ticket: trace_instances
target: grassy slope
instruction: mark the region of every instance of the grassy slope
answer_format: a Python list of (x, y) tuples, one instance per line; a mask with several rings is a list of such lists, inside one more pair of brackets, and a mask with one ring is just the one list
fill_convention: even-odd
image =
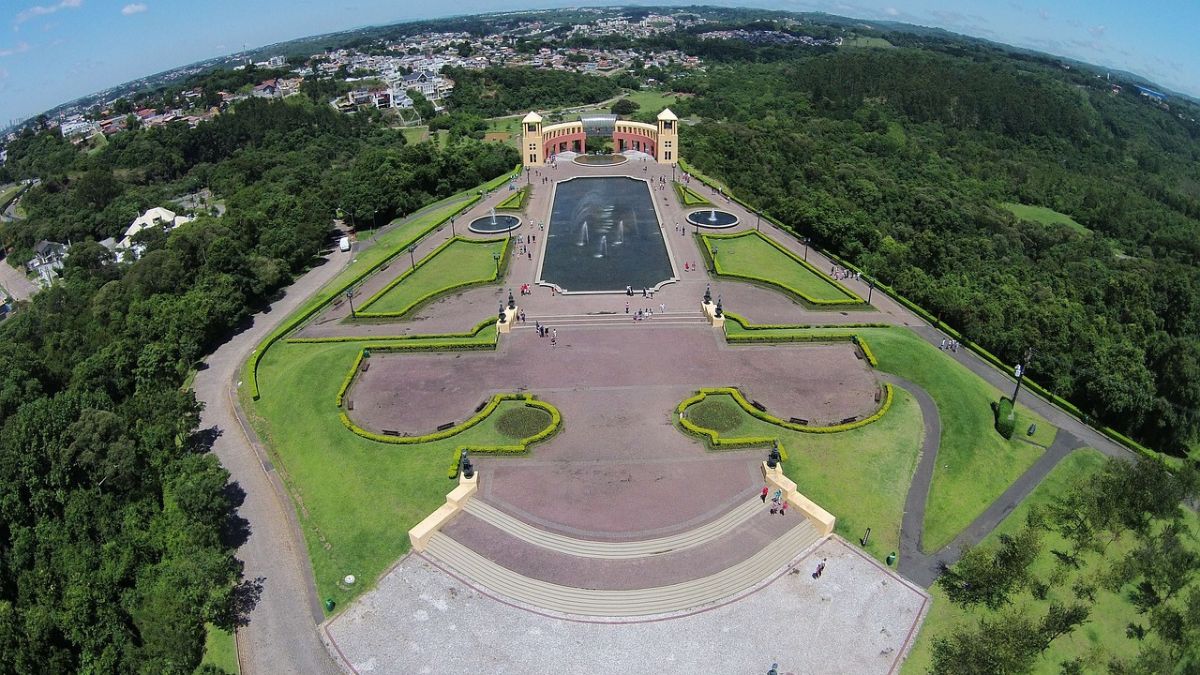
[(430, 294), (470, 282), (486, 282), (495, 278), (496, 264), (493, 253), (503, 253), (504, 241), (481, 243), (462, 241), (456, 241), (435, 254), (420, 261), (415, 271), (401, 283), (389, 290), (373, 302), (357, 309), (367, 312), (398, 312), (411, 307), (413, 303)]
[[(1137, 654), (1138, 642), (1125, 636), (1125, 625), (1139, 617), (1124, 595), (1098, 590), (1089, 620), (1072, 634), (1056, 640), (1038, 662), (1034, 672), (1048, 675), (1059, 672), (1059, 665), (1064, 661), (1079, 657), (1085, 659), (1087, 672), (1101, 671), (1110, 656), (1127, 657)], [(1103, 465), (1104, 456), (1089, 448), (1076, 451), (1063, 460), (1034, 491), (983, 543), (993, 545), (1000, 534), (1013, 532), (1022, 526), (1031, 507), (1036, 504), (1046, 504)], [(974, 623), (991, 612), (985, 609), (969, 611), (951, 603), (936, 585), (931, 591), (934, 603), (903, 670), (907, 673), (923, 673), (928, 671), (934, 637), (947, 635), (957, 627)], [(1044, 616), (1050, 600), (1074, 600), (1070, 589), (1076, 578), (1098, 570), (1127, 551), (1133, 540), (1130, 536), (1109, 546), (1105, 555), (1089, 555), (1082, 570), (1069, 572), (1064, 579), (1052, 584), (1048, 600), (1038, 601), (1025, 590), (1014, 599), (1015, 608), (1030, 616)], [(1064, 550), (1069, 546), (1058, 535), (1048, 532), (1044, 536), (1043, 552), (1031, 569), (1039, 579), (1047, 580), (1057, 564), (1051, 550)], [(1192, 513), (1187, 518), (1193, 532), (1197, 531), (1196, 515)]]
[[(945, 354), (906, 329), (894, 328), (861, 328), (853, 331), (865, 338), (879, 361), (879, 368), (909, 380), (923, 387), (933, 398), (938, 408), (942, 426), (939, 453), (926, 510), (924, 541), (926, 550), (935, 551), (948, 543), (992, 502), (1043, 453), (1043, 448), (1017, 439), (1006, 441), (994, 431), (990, 403), (1002, 394)], [(1049, 423), (1023, 406), (1018, 405), (1019, 429), (1024, 430), (1030, 422), (1036, 422), (1040, 432), (1034, 439), (1048, 445), (1053, 442), (1055, 430)], [(803, 335), (815, 333), (838, 334), (832, 330), (785, 329), (776, 331), (753, 331), (757, 334)], [(730, 335), (744, 331), (734, 323), (725, 325)]]
[(853, 298), (822, 276), (811, 271), (765, 241), (754, 235), (728, 239), (715, 239), (703, 237), (710, 249), (715, 245), (719, 249), (715, 257), (722, 272), (734, 275), (745, 275), (769, 278), (818, 300), (846, 301)]
[[(337, 391), (361, 344), (295, 345), (281, 342), (271, 349), (260, 366), (261, 399), (256, 402), (243, 395), (242, 402), (257, 432), (271, 450), (277, 468), (293, 496), (321, 598), (332, 598), (341, 605), (367, 588), (400, 556), (409, 550), (407, 531), (443, 503), (446, 494), (455, 484), (445, 478), (454, 447), (466, 443), (484, 444), (496, 439), (495, 414), (463, 433), (438, 442), (408, 446), (379, 443), (356, 436), (341, 426), (334, 403)], [(362, 580), (352, 588), (345, 588), (338, 581), (350, 573)], [(446, 411), (447, 416), (465, 420), (472, 410)], [(520, 403), (504, 403), (496, 410), (499, 414)]]
[(1088, 228), (1074, 220), (1072, 217), (1049, 208), (1008, 202), (1000, 205), (1020, 219), (1045, 225), (1062, 225), (1082, 234), (1087, 234), (1091, 232)]

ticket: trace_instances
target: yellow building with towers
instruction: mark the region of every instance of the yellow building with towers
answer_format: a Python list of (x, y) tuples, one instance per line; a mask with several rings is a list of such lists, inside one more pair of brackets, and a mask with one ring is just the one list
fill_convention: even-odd
[(586, 141), (588, 134), (612, 136), (614, 152), (636, 151), (651, 155), (660, 164), (677, 164), (679, 155), (678, 117), (668, 108), (658, 113), (655, 124), (620, 120), (614, 115), (590, 115), (574, 121), (544, 125), (542, 116), (532, 111), (522, 119), (521, 150), (523, 165), (527, 167), (543, 166), (558, 154), (567, 152), (582, 154), (586, 152)]

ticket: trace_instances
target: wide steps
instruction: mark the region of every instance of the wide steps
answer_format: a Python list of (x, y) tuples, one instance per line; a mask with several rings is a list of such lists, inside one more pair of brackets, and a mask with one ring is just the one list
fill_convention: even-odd
[(522, 603), (567, 614), (610, 617), (640, 616), (676, 612), (702, 607), (752, 588), (786, 565), (799, 554), (817, 543), (822, 537), (808, 521), (803, 521), (750, 557), (721, 571), (701, 578), (669, 585), (632, 590), (600, 590), (560, 585), (524, 576), (497, 564), (440, 532), (430, 539), (426, 552), (475, 584)]
[(676, 535), (646, 540), (614, 542), (580, 539), (547, 531), (529, 524), (493, 507), (478, 499), (469, 500), (465, 508), (466, 512), (520, 540), (561, 554), (604, 559), (631, 559), (663, 555), (707, 544), (727, 534), (763, 510), (761, 500), (757, 497), (724, 514), (719, 518), (704, 525)]
[(525, 323), (514, 326), (514, 330), (535, 329), (537, 323), (555, 328), (582, 327), (645, 326), (685, 326), (708, 325), (708, 319), (700, 312), (669, 312), (665, 313), (657, 313), (640, 321), (633, 321), (633, 314), (598, 314), (576, 315), (527, 316)]

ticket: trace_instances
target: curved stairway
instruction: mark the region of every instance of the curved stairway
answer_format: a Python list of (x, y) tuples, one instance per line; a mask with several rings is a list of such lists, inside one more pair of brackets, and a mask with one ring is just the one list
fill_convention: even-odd
[(580, 539), (551, 532), (528, 524), (477, 499), (470, 500), (464, 507), (464, 511), (504, 531), (512, 536), (534, 545), (561, 553), (583, 557), (607, 559), (627, 559), (662, 555), (706, 544), (723, 536), (756, 514), (761, 513), (764, 507), (759, 498), (755, 497), (706, 525), (675, 535), (653, 539), (615, 542)]
[[(800, 517), (799, 522), (749, 556), (711, 574), (675, 583), (631, 589), (602, 589), (585, 587), (588, 577), (584, 574), (578, 584), (568, 585), (531, 577), (503, 566), (443, 531), (431, 536), (424, 553), (473, 584), (523, 604), (566, 614), (600, 617), (632, 617), (694, 610), (752, 589), (819, 542), (823, 537), (807, 519)], [(722, 540), (726, 545), (750, 517), (764, 509), (760, 501), (755, 499), (737, 507), (717, 520), (679, 535), (642, 541), (612, 542), (582, 540), (540, 530), (474, 499), (465, 508), (469, 515), (503, 531), (503, 535), (518, 540), (513, 546), (545, 548), (553, 562), (569, 572), (572, 559), (593, 564), (673, 566), (678, 556), (666, 555), (686, 550), (683, 556), (709, 556), (709, 546), (716, 561)]]

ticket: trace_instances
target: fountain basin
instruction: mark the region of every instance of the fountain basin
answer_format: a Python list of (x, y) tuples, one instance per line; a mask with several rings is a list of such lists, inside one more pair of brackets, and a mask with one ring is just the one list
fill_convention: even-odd
[(622, 164), (628, 161), (628, 158), (621, 155), (607, 154), (599, 155), (578, 155), (572, 160), (578, 164), (590, 166), (609, 166)]
[(733, 214), (729, 212), (717, 209), (702, 209), (690, 213), (685, 217), (688, 223), (698, 227), (713, 229), (722, 229), (734, 227), (739, 223), (739, 219)]
[(473, 220), (468, 224), (468, 229), (473, 232), (483, 234), (490, 234), (505, 233), (513, 230), (517, 228), (521, 225), (521, 221), (519, 217), (510, 215), (486, 215)]

